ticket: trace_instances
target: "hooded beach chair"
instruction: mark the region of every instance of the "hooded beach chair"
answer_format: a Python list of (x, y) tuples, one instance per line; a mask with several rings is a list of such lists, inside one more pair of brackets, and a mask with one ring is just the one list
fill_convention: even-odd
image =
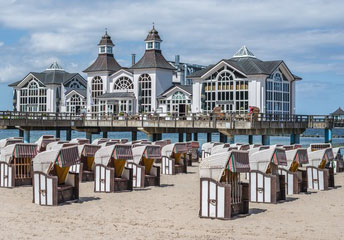
[(47, 149), (47, 145), (50, 143), (55, 142), (57, 142), (61, 139), (57, 138), (56, 138), (52, 135), (43, 135), (34, 143), (37, 144), (38, 152), (41, 152), (46, 150)]
[(95, 154), (101, 147), (101, 145), (89, 144), (85, 144), (81, 145), (78, 145), (78, 149), (80, 161), (81, 162), (70, 167), (70, 172), (79, 174), (79, 178), (81, 182), (94, 181), (94, 162)]
[(195, 141), (191, 141), (187, 142), (188, 151), (186, 155), (187, 159), (187, 164), (188, 166), (192, 166), (192, 162), (197, 162), (199, 161), (198, 156), (198, 151), (200, 146), (199, 142)]
[(72, 146), (70, 147), (66, 147), (59, 149), (49, 150), (39, 153), (33, 160), (33, 202), (40, 205), (55, 206), (66, 201), (79, 200), (79, 174), (69, 172), (69, 168), (73, 165), (77, 164), (79, 161), (78, 146)]
[(99, 144), (109, 141), (111, 139), (105, 138), (98, 138), (94, 140), (93, 139), (92, 144), (100, 145)]
[(202, 143), (201, 152), (201, 158), (202, 160), (211, 155), (211, 151), (214, 146), (218, 145), (222, 145), (225, 143), (215, 142), (207, 142), (203, 144)]
[(154, 165), (157, 160), (161, 160), (161, 147), (157, 145), (136, 145), (138, 146), (133, 146), (132, 150), (133, 154), (133, 160), (128, 160), (127, 164), (128, 168), (133, 169), (133, 187), (140, 188), (151, 186), (160, 186), (160, 167)]
[(307, 192), (308, 183), (307, 182), (307, 174), (306, 170), (302, 168), (302, 164), (309, 164), (307, 149), (303, 148), (298, 148), (296, 149), (286, 150), (287, 166), (279, 167), (279, 174), (285, 176), (286, 194), (289, 195), (298, 194), (301, 192)]
[(32, 185), (32, 160), (37, 154), (37, 145), (35, 144), (16, 143), (8, 145), (1, 150), (0, 161), (0, 187), (9, 188), (24, 185)]
[(71, 140), (70, 139), (69, 143), (73, 143), (79, 145), (88, 144), (90, 143), (89, 139), (83, 138), (75, 138)]
[(232, 150), (232, 151), (214, 154), (204, 159), (200, 164), (200, 207), (199, 216), (202, 218), (210, 218), (229, 219), (234, 215), (248, 213), (249, 209), (249, 184), (240, 181), (240, 173), (246, 173), (250, 171), (249, 158), (247, 151)]
[(152, 143), (154, 145), (159, 145), (161, 148), (168, 144), (169, 144), (167, 140), (159, 140)]
[(1, 139), (0, 142), (0, 150), (9, 145), (19, 143), (24, 143), (23, 138), (10, 137), (12, 138)]
[(95, 163), (94, 178), (94, 192), (105, 192), (107, 193), (127, 190), (132, 191), (133, 187), (133, 170), (129, 168), (125, 167), (127, 160), (133, 160), (132, 147), (131, 145), (123, 144), (117, 144), (104, 147), (100, 148), (95, 154), (94, 165)]
[(339, 172), (343, 172), (344, 170), (344, 158), (343, 160), (344, 152), (344, 147), (339, 147), (331, 149), (333, 150), (334, 158), (334, 171), (335, 173)]
[[(308, 150), (308, 156), (309, 162), (306, 166), (308, 182), (308, 188), (316, 190), (328, 190), (329, 187), (334, 187), (335, 183), (334, 182), (334, 177), (333, 162), (334, 158), (332, 148), (314, 148), (310, 147)], [(313, 149), (318, 149), (320, 150), (309, 151)]]
[(181, 143), (177, 143), (169, 144), (163, 147), (161, 151), (162, 152), (161, 169), (161, 173), (167, 175), (174, 175), (180, 173), (187, 173), (187, 166), (186, 155), (188, 151), (187, 143), (185, 143), (179, 142)]
[(271, 203), (277, 203), (277, 201), (286, 199), (285, 188), (285, 179), (283, 175), (279, 175), (278, 171), (278, 167), (287, 165), (285, 150), (282, 148), (269, 148), (269, 149), (258, 151), (250, 156), (250, 168), (251, 170), (249, 174), (250, 188), (250, 202)]

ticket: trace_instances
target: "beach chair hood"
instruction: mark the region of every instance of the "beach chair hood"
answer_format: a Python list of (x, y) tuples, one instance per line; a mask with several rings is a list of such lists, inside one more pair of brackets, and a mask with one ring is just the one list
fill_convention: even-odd
[(83, 145), (79, 145), (78, 148), (79, 152), (79, 156), (92, 157), (94, 157), (96, 152), (102, 147), (100, 145), (90, 144), (85, 144)]
[(8, 163), (10, 163), (13, 158), (13, 157), (18, 158), (34, 158), (37, 154), (37, 145), (35, 144), (28, 144), (22, 143), (18, 143), (16, 144), (12, 144), (5, 147), (1, 150), (0, 161)]
[(160, 159), (161, 157), (161, 147), (157, 145), (141, 145), (143, 146), (139, 146), (132, 148), (133, 158), (134, 163), (139, 164), (143, 157), (144, 157), (147, 159)]
[(9, 145), (19, 143), (23, 143), (23, 138), (7, 138), (5, 139), (1, 139), (0, 142), (0, 149), (1, 149)]
[(73, 143), (81, 145), (85, 144), (89, 144), (90, 142), (88, 139), (84, 138), (75, 138), (71, 140), (70, 139), (69, 143)]
[(225, 169), (227, 169), (232, 172), (241, 173), (250, 172), (250, 167), (248, 153), (247, 151), (242, 151), (234, 150), (230, 152), (224, 152), (212, 155), (204, 159), (200, 164), (200, 178), (210, 178), (215, 180), (219, 182), (221, 178)]
[(121, 144), (115, 144), (117, 145), (112, 145), (105, 147), (100, 148), (95, 154), (94, 164), (101, 164), (107, 166), (112, 158), (116, 159), (131, 160), (133, 159), (133, 155), (131, 147), (131, 145)]
[(307, 165), (318, 167), (323, 159), (324, 161), (325, 159), (326, 164), (334, 160), (334, 156), (333, 153), (332, 148), (321, 149), (316, 151), (312, 151), (311, 152), (312, 148), (308, 148), (308, 156), (309, 162)]
[(40, 171), (46, 174), (48, 174), (52, 166), (55, 164), (62, 168), (63, 167), (69, 167), (73, 165), (78, 163), (79, 161), (78, 147), (76, 146), (70, 146), (72, 147), (67, 147), (60, 149), (49, 150), (44, 152), (39, 153), (33, 160), (33, 170), (36, 171)]
[(172, 157), (172, 153), (187, 153), (188, 150), (187, 145), (186, 143), (172, 143), (174, 144), (169, 144), (164, 146), (161, 151), (162, 151), (162, 156)]
[(287, 165), (287, 169), (289, 169), (293, 161), (294, 161), (302, 165), (303, 164), (307, 164), (309, 163), (307, 149), (303, 148), (300, 148), (296, 149), (288, 150), (286, 151)]
[(287, 166), (287, 162), (285, 150), (282, 148), (271, 148), (259, 151), (258, 151), (254, 153), (250, 156), (250, 166), (251, 170), (258, 170), (264, 172), (266, 172), (270, 163), (271, 162), (272, 162), (276, 165), (281, 166)]

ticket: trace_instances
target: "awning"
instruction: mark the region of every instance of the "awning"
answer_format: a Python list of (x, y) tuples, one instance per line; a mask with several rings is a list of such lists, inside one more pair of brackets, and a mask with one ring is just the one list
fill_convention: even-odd
[(161, 147), (157, 145), (147, 145), (144, 153), (145, 158), (150, 159), (160, 159), (162, 157), (161, 154)]
[(102, 146), (98, 145), (85, 144), (82, 152), (82, 155), (86, 157), (93, 157), (95, 154), (101, 147)]
[(116, 144), (115, 147), (113, 154), (114, 159), (118, 159), (129, 160), (133, 159), (132, 146), (130, 145), (120, 144)]
[(55, 164), (62, 168), (62, 167), (66, 167), (71, 166), (77, 163), (78, 163), (79, 159), (78, 148), (77, 146), (71, 146), (73, 147), (68, 147), (60, 149), (60, 151), (55, 162)]
[(239, 172), (237, 173), (244, 172), (248, 172), (250, 171), (249, 158), (248, 152), (240, 151), (235, 151), (235, 150), (231, 152), (231, 154), (230, 159), (228, 165), (228, 170), (230, 170), (232, 172)]
[(281, 149), (276, 148), (273, 155), (272, 159), (273, 161), (276, 165), (287, 166), (287, 160), (284, 148), (283, 150)]
[(37, 145), (35, 144), (16, 144), (14, 150), (14, 157), (17, 158), (34, 158), (37, 154)]

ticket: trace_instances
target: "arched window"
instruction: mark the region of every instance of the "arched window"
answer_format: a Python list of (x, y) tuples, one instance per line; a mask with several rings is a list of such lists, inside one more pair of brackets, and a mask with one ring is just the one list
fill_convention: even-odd
[(99, 110), (102, 110), (100, 109), (99, 108), (99, 100), (95, 98), (103, 94), (103, 82), (101, 77), (99, 76), (95, 76), (92, 80), (91, 84), (92, 86), (92, 98), (93, 102), (92, 111), (94, 113), (99, 113)]
[(79, 89), (80, 87), (80, 85), (77, 81), (73, 80), (70, 85), (69, 87), (72, 88), (76, 89), (75, 88)]
[(46, 94), (46, 88), (44, 87), (40, 87), (38, 83), (35, 78), (32, 78), (28, 84), (27, 85), (27, 86), (20, 89), (20, 111), (36, 112), (38, 111), (42, 112), (46, 111), (46, 101), (47, 103)]
[(67, 101), (67, 112), (78, 115), (80, 114), (81, 109), (85, 107), (85, 103), (78, 94), (73, 94), (71, 98), (68, 100)]
[(151, 112), (152, 108), (151, 107), (151, 93), (152, 95), (151, 85), (152, 85), (150, 76), (147, 74), (142, 74), (139, 78), (139, 102), (140, 112)]
[(278, 71), (276, 74), (275, 72), (274, 79), (276, 81), (282, 82), (280, 81), (282, 81), (282, 77), (280, 73)]
[(186, 99), (185, 94), (181, 93), (183, 92), (178, 91), (177, 92), (173, 94), (172, 99), (173, 100), (185, 100)]
[(127, 77), (121, 77), (117, 79), (114, 84), (114, 90), (124, 90), (133, 89), (133, 82)]
[(203, 85), (202, 94), (202, 107), (205, 111), (210, 112), (216, 107), (221, 107), (223, 112), (248, 112), (248, 81), (236, 78), (232, 70), (228, 67), (224, 66), (207, 78)]

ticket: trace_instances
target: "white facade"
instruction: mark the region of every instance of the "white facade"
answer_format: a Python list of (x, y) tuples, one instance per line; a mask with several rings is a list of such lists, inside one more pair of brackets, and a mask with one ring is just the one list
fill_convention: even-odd
[[(86, 108), (86, 81), (78, 73), (66, 73), (57, 63), (53, 63), (48, 69), (40, 73), (31, 72), (26, 77), (19, 81), (10, 85), (14, 90), (14, 110), (24, 112), (66, 112), (78, 115)], [(73, 95), (77, 95), (80, 100), (80, 105), (76, 100), (76, 96)], [(72, 105), (74, 104), (79, 104), (76, 106)], [(72, 102), (71, 99), (75, 99)]]
[(222, 60), (215, 65), (190, 76), (193, 82), (192, 109), (193, 113), (211, 113), (215, 107), (221, 107), (223, 112), (235, 112), (244, 113), (249, 111), (250, 106), (258, 107), (262, 113), (277, 114), (295, 114), (295, 81), (302, 79), (292, 74), (286, 65), (283, 61), (271, 61), (265, 62), (258, 59), (244, 46), (232, 59), (226, 60)]

